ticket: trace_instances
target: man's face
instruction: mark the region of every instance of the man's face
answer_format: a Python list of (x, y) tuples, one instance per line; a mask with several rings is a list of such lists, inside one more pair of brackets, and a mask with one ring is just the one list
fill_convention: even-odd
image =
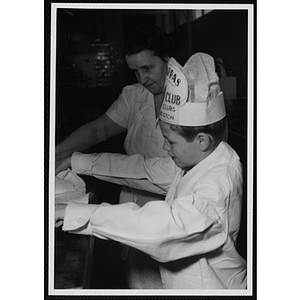
[(193, 142), (188, 142), (180, 135), (174, 131), (170, 128), (170, 124), (160, 121), (161, 130), (165, 140), (164, 142), (163, 149), (167, 151), (169, 156), (173, 159), (177, 166), (187, 171), (193, 167), (201, 161), (201, 153), (198, 141), (196, 137)]
[(136, 54), (130, 55), (125, 56), (126, 61), (130, 69), (134, 71), (138, 81), (140, 83), (148, 89), (151, 93), (155, 95), (163, 93), (165, 79), (167, 70), (167, 63), (157, 56), (154, 55), (152, 51), (144, 50)]

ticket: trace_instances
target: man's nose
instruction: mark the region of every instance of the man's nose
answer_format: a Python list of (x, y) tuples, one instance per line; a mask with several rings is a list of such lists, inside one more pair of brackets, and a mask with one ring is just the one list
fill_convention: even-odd
[(145, 85), (146, 84), (148, 80), (148, 76), (144, 74), (141, 72), (139, 75), (140, 79), (140, 83), (143, 85)]

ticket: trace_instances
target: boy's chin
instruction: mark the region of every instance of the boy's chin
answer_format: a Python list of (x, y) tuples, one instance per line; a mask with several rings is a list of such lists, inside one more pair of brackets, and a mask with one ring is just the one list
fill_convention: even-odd
[(172, 159), (175, 163), (177, 166), (178, 167), (182, 169), (183, 170), (187, 169), (186, 168), (186, 167), (179, 163), (176, 159), (177, 158), (172, 157)]

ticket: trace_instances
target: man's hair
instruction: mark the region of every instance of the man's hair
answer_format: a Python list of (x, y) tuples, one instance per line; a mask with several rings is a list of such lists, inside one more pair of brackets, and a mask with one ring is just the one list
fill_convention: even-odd
[(167, 57), (171, 56), (172, 48), (172, 42), (170, 36), (164, 31), (160, 28), (153, 25), (146, 24), (139, 26), (133, 34), (131, 38), (126, 41), (124, 47), (123, 51), (124, 55), (131, 55), (136, 54), (144, 50), (148, 50), (153, 52), (155, 56), (159, 57), (165, 61)]
[(171, 129), (181, 135), (188, 142), (192, 142), (198, 134), (202, 132), (203, 133), (210, 134), (216, 143), (218, 143), (222, 141), (225, 131), (227, 124), (227, 117), (225, 116), (224, 118), (219, 121), (216, 122), (205, 126), (188, 126), (172, 125), (171, 123)]

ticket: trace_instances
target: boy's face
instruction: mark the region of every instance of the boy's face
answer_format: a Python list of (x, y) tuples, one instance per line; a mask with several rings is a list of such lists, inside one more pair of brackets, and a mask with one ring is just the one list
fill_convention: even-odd
[(130, 55), (126, 55), (125, 58), (129, 68), (134, 71), (138, 81), (140, 83), (150, 92), (155, 95), (163, 93), (165, 79), (167, 70), (167, 63), (157, 56), (154, 55), (152, 51), (144, 50), (136, 54)]
[(170, 128), (170, 124), (160, 121), (160, 125), (162, 133), (165, 139), (163, 149), (167, 151), (178, 167), (182, 169), (187, 171), (193, 167), (197, 164), (202, 160), (202, 154), (197, 137), (192, 142), (188, 142), (180, 135), (174, 131)]

